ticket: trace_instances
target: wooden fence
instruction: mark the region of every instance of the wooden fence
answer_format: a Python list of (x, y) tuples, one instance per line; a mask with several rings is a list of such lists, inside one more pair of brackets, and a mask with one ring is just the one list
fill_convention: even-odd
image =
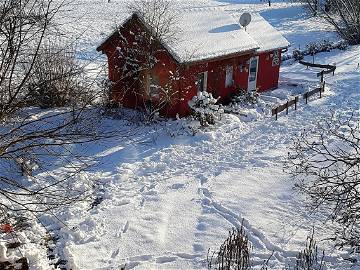
[(306, 66), (307, 68), (312, 67), (320, 68), (324, 69), (322, 71), (317, 73), (317, 77), (321, 77), (321, 82), (324, 82), (324, 75), (332, 73), (334, 77), (336, 66), (334, 65), (327, 65), (311, 63), (303, 61), (299, 61), (299, 63)]
[[(278, 106), (272, 109), (272, 116), (276, 115), (275, 116), (276, 120), (278, 119), (278, 114), (283, 111), (286, 110), (286, 114), (288, 114), (289, 110), (290, 107), (294, 105), (294, 109), (297, 110), (298, 103), (300, 98), (298, 97), (300, 96), (297, 96), (293, 99), (289, 100), (285, 103)], [(316, 88), (305, 93), (302, 96), (306, 103), (307, 104), (310, 97), (318, 93), (319, 93), (319, 98), (322, 98), (322, 93), (324, 93), (325, 89), (325, 82), (322, 82), (320, 86), (321, 87)]]
[(318, 93), (319, 93), (319, 98), (322, 98), (322, 94), (325, 90), (325, 82), (322, 82), (320, 87), (314, 89), (305, 93), (303, 96), (303, 98), (305, 99), (306, 105), (308, 102), (308, 98)]
[[(325, 90), (325, 84), (324, 75), (332, 73), (333, 75), (335, 74), (336, 66), (334, 65), (328, 65), (316, 64), (303, 61), (299, 61), (299, 63), (308, 67), (313, 67), (320, 68), (324, 69), (321, 72), (317, 73), (317, 77), (321, 77), (321, 82), (320, 87), (318, 87), (314, 89), (303, 94), (303, 99), (305, 99), (306, 104), (308, 103), (308, 99), (312, 96), (318, 93), (319, 93), (319, 98), (322, 98), (322, 94)], [(289, 100), (285, 103), (278, 106), (272, 109), (272, 116), (276, 115), (275, 116), (277, 121), (278, 117), (278, 114), (283, 111), (286, 110), (286, 114), (288, 114), (289, 108), (290, 107), (294, 105), (296, 111), (297, 109), (297, 104), (299, 101), (299, 96), (296, 96), (293, 100)]]
[(289, 110), (290, 107), (294, 105), (294, 109), (297, 110), (297, 104), (299, 100), (299, 98), (297, 95), (294, 99), (290, 100), (289, 100), (285, 103), (280, 105), (277, 107), (272, 109), (272, 115), (276, 117), (276, 121), (278, 118), (278, 114), (283, 111), (286, 110), (286, 114), (288, 114)]

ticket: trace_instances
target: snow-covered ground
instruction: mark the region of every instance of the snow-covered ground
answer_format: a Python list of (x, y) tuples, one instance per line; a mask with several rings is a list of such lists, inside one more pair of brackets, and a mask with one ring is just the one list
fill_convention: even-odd
[[(302, 101), (297, 111), (290, 111), (288, 117), (282, 114), (278, 121), (266, 115), (255, 121), (243, 121), (235, 115), (225, 115), (221, 123), (214, 128), (192, 135), (180, 129), (184, 122), (171, 120), (138, 129), (134, 136), (135, 143), (113, 140), (86, 146), (87, 154), (96, 157), (97, 163), (92, 170), (79, 176), (96, 182), (94, 196), (102, 197), (103, 201), (91, 210), (88, 202), (76, 205), (57, 214), (66, 226), (50, 215), (39, 218), (60, 239), (55, 243), (58, 254), (67, 261), (67, 269), (117, 269), (126, 264), (126, 269), (207, 269), (206, 260), (208, 249), (216, 249), (224, 240), (232, 227), (238, 227), (243, 223), (253, 247), (253, 264), (258, 267), (275, 251), (270, 261), (271, 269), (282, 269), (295, 258), (298, 252), (304, 248), (306, 237), (314, 226), (319, 246), (325, 250), (328, 269), (360, 269), (360, 265), (352, 265), (345, 259), (348, 255), (346, 250), (339, 251), (333, 248), (333, 243), (325, 240), (332, 232), (332, 224), (325, 223), (326, 213), (311, 213), (305, 209), (303, 197), (293, 190), (293, 181), (283, 170), (283, 165), (293, 138), (303, 130), (312, 128), (319, 120), (329, 116), (333, 112), (360, 110), (360, 71), (358, 67), (360, 60), (360, 46), (354, 46), (345, 51), (335, 50), (330, 53), (321, 53), (316, 56), (316, 62), (337, 64), (335, 76), (326, 76), (327, 90), (324, 98), (314, 100), (306, 105)], [(318, 19), (308, 17), (301, 6), (280, 1), (273, 3), (271, 9), (264, 3), (256, 1), (188, 1), (179, 4), (194, 7), (209, 6), (221, 8), (233, 15), (240, 14), (245, 10), (259, 12), (289, 40), (294, 48), (303, 47), (310, 42), (326, 39), (337, 40), (337, 35)], [(83, 59), (98, 58), (100, 64), (104, 59), (95, 52), (96, 45), (112, 31), (111, 27), (124, 18), (124, 0), (98, 1), (94, 0), (88, 1), (74, 1), (77, 8), (73, 16), (76, 23), (72, 33), (78, 33), (87, 30), (80, 42)], [(292, 94), (299, 93), (317, 84), (316, 72), (290, 60), (281, 66), (280, 89), (268, 94), (281, 100)], [(23, 235), (31, 240), (23, 248), (34, 269), (50, 269), (46, 264), (46, 258), (39, 257), (47, 251), (40, 247), (38, 237)], [(110, 125), (122, 125), (124, 120), (108, 119)], [(38, 226), (34, 225), (32, 232), (42, 233)]]

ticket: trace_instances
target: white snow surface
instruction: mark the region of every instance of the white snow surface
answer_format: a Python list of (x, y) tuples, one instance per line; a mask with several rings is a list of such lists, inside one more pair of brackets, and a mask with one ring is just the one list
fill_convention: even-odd
[(252, 13), (252, 20), (250, 24), (246, 27), (246, 31), (259, 45), (258, 52), (268, 51), (273, 50), (279, 48), (287, 48), (290, 44), (283, 35), (272, 26), (261, 16), (257, 13)]
[[(126, 269), (198, 269), (207, 269), (206, 258), (208, 249), (216, 250), (224, 240), (232, 227), (238, 227), (243, 223), (252, 245), (253, 265), (257, 270), (274, 250), (269, 269), (282, 269), (296, 258), (298, 252), (304, 248), (306, 237), (314, 227), (320, 248), (325, 250), (327, 269), (346, 270), (360, 270), (360, 264), (350, 264), (348, 250), (336, 250), (331, 241), (325, 240), (332, 235), (334, 225), (326, 221), (327, 212), (310, 212), (306, 210), (303, 196), (293, 190), (294, 181), (283, 170), (283, 164), (294, 137), (305, 129), (309, 130), (317, 125), (317, 121), (328, 117), (334, 112), (349, 113), (353, 110), (360, 112), (360, 71), (358, 67), (360, 51), (360, 46), (354, 46), (345, 51), (336, 50), (316, 55), (315, 61), (321, 63), (337, 63), (336, 76), (326, 76), (327, 88), (323, 99), (314, 99), (307, 105), (301, 102), (297, 111), (290, 110), (288, 117), (282, 114), (277, 122), (265, 113), (265, 106), (247, 110), (248, 116), (225, 115), (219, 124), (190, 136), (184, 127), (186, 120), (170, 120), (151, 125), (135, 125), (137, 132), (133, 132), (132, 122), (124, 119), (106, 119), (108, 128), (124, 126), (133, 134), (133, 141), (115, 139), (77, 147), (98, 160), (95, 167), (79, 175), (79, 179), (94, 185), (92, 198), (100, 197), (104, 200), (91, 210), (88, 202), (83, 202), (57, 212), (55, 217), (49, 214), (38, 217), (46, 228), (60, 237), (55, 246), (61, 258), (67, 260), (67, 269), (117, 269), (126, 264)], [(337, 35), (322, 22), (307, 15), (300, 5), (274, 1), (271, 8), (259, 1), (212, 0), (194, 1), (179, 1), (187, 9), (204, 8), (210, 10), (215, 7), (226, 11), (235, 18), (244, 11), (259, 13), (286, 37), (295, 48), (304, 47), (308, 42), (326, 39), (338, 39)], [(78, 57), (82, 59), (98, 59), (92, 66), (101, 66), (105, 60), (95, 52), (96, 45), (106, 36), (106, 30), (115, 25), (124, 15), (125, 0), (102, 1), (98, 0), (77, 1), (73, 16), (76, 20), (69, 30), (74, 35), (87, 31), (78, 45), (84, 52)], [(318, 82), (316, 71), (289, 60), (281, 66), (279, 89), (266, 94), (261, 100), (274, 104), (314, 87)], [(44, 229), (34, 220), (31, 228), (19, 234), (24, 244), (21, 248), (22, 254), (30, 259), (31, 269), (45, 270), (54, 268), (47, 263), (46, 250), (43, 244)]]
[(218, 7), (202, 8), (185, 9), (180, 13), (178, 26), (180, 30), (178, 37), (179, 40), (168, 45), (175, 57), (181, 62), (190, 62), (199, 60), (210, 59), (237, 53), (249, 51), (259, 48), (259, 44), (240, 26), (238, 22), (231, 17), (227, 12)]

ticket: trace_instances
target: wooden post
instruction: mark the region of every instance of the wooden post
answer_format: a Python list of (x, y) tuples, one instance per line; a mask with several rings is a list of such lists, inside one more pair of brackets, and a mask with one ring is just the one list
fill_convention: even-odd
[(308, 102), (308, 93), (306, 91), (305, 96), (306, 105)]
[(278, 120), (278, 107), (276, 107), (275, 110), (275, 120)]
[(322, 70), (321, 73), (321, 82), (325, 81), (324, 80), (324, 70)]
[(297, 110), (297, 109), (298, 95), (297, 97), (296, 95), (295, 100), (295, 110)]
[(288, 106), (289, 102), (288, 100), (286, 103), (286, 115), (288, 115), (288, 111), (289, 105)]

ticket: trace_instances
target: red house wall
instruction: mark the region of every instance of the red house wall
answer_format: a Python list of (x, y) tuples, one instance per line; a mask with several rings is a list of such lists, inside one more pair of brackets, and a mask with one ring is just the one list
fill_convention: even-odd
[[(199, 73), (208, 71), (207, 91), (213, 94), (214, 97), (219, 98), (219, 102), (227, 102), (232, 94), (236, 93), (240, 89), (247, 89), (248, 79), (248, 61), (251, 57), (251, 53), (246, 55), (238, 56), (227, 59), (220, 60), (188, 65), (182, 69), (181, 77), (183, 78), (180, 83), (180, 88), (182, 92), (180, 108), (181, 115), (185, 115), (189, 113), (188, 102), (192, 97), (196, 95), (198, 90), (197, 83)], [(227, 66), (233, 66), (233, 74), (234, 84), (230, 87), (225, 87), (226, 69)]]
[[(259, 65), (257, 79), (257, 87), (259, 90), (259, 92), (262, 92), (274, 89), (278, 87), (279, 74), (280, 70), (280, 61), (278, 65), (273, 66), (273, 57), (274, 51), (270, 51), (268, 52), (260, 53), (259, 56)], [(281, 59), (281, 50), (278, 50), (279, 54), (279, 59)]]
[[(158, 103), (160, 99), (151, 98), (146, 94), (145, 89), (140, 89), (145, 85), (134, 78), (122, 78), (121, 73), (125, 64), (124, 59), (128, 50), (122, 50), (122, 48), (132, 48), (136, 42), (134, 33), (145, 31), (140, 23), (133, 18), (129, 21), (120, 29), (120, 33), (115, 33), (101, 50), (106, 53), (108, 60), (108, 69), (109, 79), (112, 83), (111, 88), (111, 98), (125, 107), (134, 108), (144, 108), (145, 103), (150, 101), (154, 104)], [(158, 62), (150, 72), (159, 78), (159, 84), (163, 86), (169, 83), (171, 74), (175, 74), (178, 66), (174, 59), (165, 51), (158, 52), (155, 56)], [(178, 94), (174, 94), (169, 105), (165, 106), (160, 113), (167, 116), (175, 116), (178, 111), (179, 103)], [(179, 81), (172, 81), (171, 86), (173, 92), (178, 93), (179, 91)], [(143, 74), (139, 74), (141, 78), (145, 80), (147, 75), (144, 72)]]

